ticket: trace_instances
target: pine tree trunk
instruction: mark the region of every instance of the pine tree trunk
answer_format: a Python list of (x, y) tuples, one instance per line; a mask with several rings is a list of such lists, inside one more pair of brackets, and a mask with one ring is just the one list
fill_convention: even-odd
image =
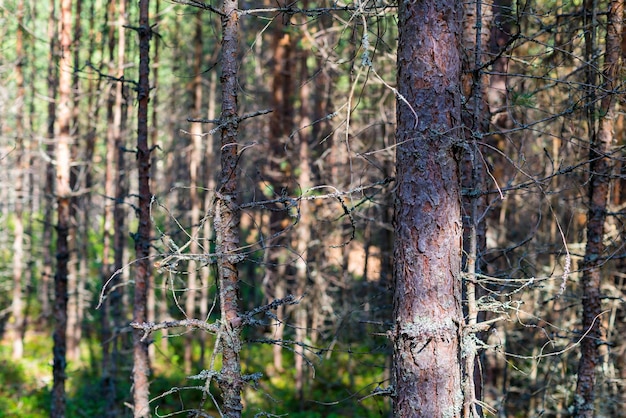
[(596, 367), (599, 361), (599, 346), (602, 342), (603, 336), (600, 326), (601, 304), (601, 268), (604, 263), (604, 228), (612, 169), (610, 156), (614, 137), (615, 106), (618, 96), (612, 91), (617, 87), (620, 65), (623, 6), (623, 1), (612, 0), (610, 4), (607, 18), (606, 51), (603, 70), (603, 87), (604, 95), (600, 102), (600, 113), (604, 116), (600, 117), (598, 133), (592, 137), (589, 157), (590, 165), (589, 170), (590, 174), (588, 194), (589, 202), (587, 229), (587, 242), (582, 271), (582, 301), (583, 305), (582, 332), (585, 336), (581, 342), (581, 356), (578, 369), (578, 377), (574, 404), (576, 417), (595, 417), (594, 403), (596, 386)]
[(455, 155), (456, 142), (461, 141), (461, 60), (459, 48), (461, 28), (461, 4), (450, 0), (401, 2), (399, 9), (398, 88), (397, 113), (397, 183), (395, 209), (395, 224), (394, 272), (395, 280), (394, 303), (393, 357), (394, 417), (460, 417), (463, 399), (459, 358), (462, 315), (460, 307), (461, 224), (459, 163)]
[[(53, 276), (52, 246), (53, 198), (56, 187), (54, 166), (49, 161), (45, 166), (44, 176), (45, 180), (44, 195), (45, 199), (44, 216), (42, 240), (44, 265), (42, 274), (40, 291), (42, 303), (42, 315), (47, 320), (52, 312), (50, 305), (50, 281)], [(49, 64), (47, 72), (47, 91), (49, 99), (47, 110), (47, 128), (46, 133), (48, 141), (46, 148), (46, 154), (52, 157), (54, 153), (55, 124), (56, 118), (56, 97), (58, 84), (57, 61), (57, 46), (58, 39), (55, 0), (50, 0), (50, 8), (47, 33), (50, 40), (49, 55)]]
[(56, 418), (66, 416), (65, 379), (67, 339), (67, 308), (68, 296), (67, 292), (69, 252), (68, 241), (70, 226), (70, 203), (71, 199), (70, 178), (70, 148), (71, 138), (70, 134), (71, 112), (71, 88), (73, 71), (71, 57), (71, 33), (72, 0), (61, 0), (60, 54), (59, 69), (59, 97), (57, 119), (59, 133), (57, 137), (55, 158), (56, 162), (57, 235), (56, 255), (57, 263), (55, 278), (55, 299), (54, 308), (55, 326), (53, 336), (54, 345), (53, 350), (53, 381), (51, 417)]
[[(201, 231), (200, 222), (200, 210), (202, 202), (200, 192), (201, 188), (202, 146), (202, 127), (201, 123), (196, 122), (191, 125), (190, 133), (191, 139), (191, 149), (189, 159), (189, 170), (190, 182), (189, 186), (191, 211), (190, 212), (190, 228), (192, 232), (191, 242), (189, 247), (191, 254), (198, 254), (199, 250), (198, 239)], [(195, 17), (194, 54), (194, 66), (193, 72), (195, 76), (191, 85), (191, 91), (193, 108), (191, 113), (193, 118), (200, 118), (202, 107), (202, 63), (203, 59), (202, 12), (197, 12)], [(187, 318), (195, 318), (196, 306), (198, 264), (190, 259), (187, 271), (187, 289), (185, 305), (185, 311)], [(191, 373), (194, 335), (191, 331), (185, 335), (184, 359), (184, 369), (186, 374)]]
[[(150, 64), (149, 60), (151, 31), (149, 20), (149, 0), (139, 0), (139, 25), (137, 29), (139, 36), (139, 58), (138, 109), (137, 148), (138, 190), (138, 211), (139, 223), (137, 232), (134, 237), (135, 241), (136, 262), (133, 313), (133, 321), (137, 323), (147, 322), (147, 294), (149, 282), (150, 268), (149, 258), (151, 242), (150, 205), (152, 196), (150, 189), (150, 174), (151, 154), (148, 143), (148, 107), (150, 91), (149, 77), (150, 73)], [(143, 332), (137, 329), (133, 329), (133, 386), (134, 418), (146, 418), (151, 416), (149, 404), (149, 384), (150, 366), (148, 348), (149, 341), (142, 341)]]
[(237, 102), (238, 84), (238, 53), (239, 23), (238, 0), (223, 0), (221, 79), (222, 86), (221, 139), (221, 170), (214, 217), (214, 226), (216, 234), (216, 251), (217, 255), (220, 308), (222, 320), (222, 368), (218, 382), (223, 398), (222, 414), (228, 418), (240, 418), (242, 413), (241, 393), (243, 386), (241, 375), (240, 353), (241, 345), (241, 323), (239, 301), (238, 256), (239, 242), (239, 211), (237, 207), (238, 173), (238, 106)]
[(14, 184), (15, 191), (14, 228), (13, 261), (12, 318), (12, 356), (14, 360), (21, 359), (23, 355), (23, 331), (24, 321), (22, 281), (24, 269), (22, 264), (24, 243), (23, 204), (24, 199), (23, 180), (26, 173), (26, 159), (24, 143), (24, 103), (25, 99), (24, 78), (24, 18), (24, 1), (20, 0), (17, 5), (17, 18), (16, 47), (17, 64), (15, 73), (17, 90), (16, 101), (18, 105), (16, 117), (16, 154)]

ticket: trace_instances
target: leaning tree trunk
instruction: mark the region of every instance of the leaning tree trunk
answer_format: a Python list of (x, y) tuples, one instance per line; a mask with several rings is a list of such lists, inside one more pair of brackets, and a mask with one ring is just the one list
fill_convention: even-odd
[(599, 122), (599, 130), (592, 138), (589, 157), (590, 165), (589, 195), (586, 251), (583, 263), (582, 289), (583, 317), (582, 321), (584, 337), (581, 343), (581, 357), (579, 363), (574, 417), (595, 417), (594, 403), (595, 380), (595, 370), (599, 360), (599, 346), (602, 342), (602, 333), (600, 328), (601, 300), (601, 267), (604, 263), (603, 257), (604, 249), (604, 227), (612, 167), (609, 156), (614, 138), (614, 126), (616, 95), (613, 91), (618, 87), (618, 79), (620, 72), (620, 64), (623, 8), (623, 1), (612, 0), (610, 4), (607, 20), (606, 49), (603, 74), (603, 90), (605, 95), (600, 103), (602, 117)]
[[(150, 203), (151, 199), (150, 182), (150, 171), (151, 155), (148, 143), (148, 108), (150, 88), (149, 83), (150, 66), (149, 61), (151, 30), (149, 23), (149, 0), (139, 0), (139, 25), (137, 29), (139, 36), (139, 53), (140, 57), (139, 68), (138, 99), (137, 159), (138, 177), (138, 213), (139, 221), (138, 230), (135, 236), (136, 265), (135, 274), (135, 287), (133, 313), (133, 321), (137, 323), (143, 323), (147, 321), (147, 294), (150, 271), (149, 260), (150, 244)], [(145, 418), (150, 417), (149, 401), (149, 380), (150, 368), (148, 348), (149, 341), (142, 340), (142, 332), (138, 329), (133, 329), (133, 386), (134, 418)]]
[(395, 417), (459, 417), (463, 401), (460, 366), (460, 327), (463, 320), (460, 304), (461, 233), (459, 163), (455, 155), (456, 147), (462, 136), (460, 89), (461, 67), (460, 44), (462, 5), (452, 0), (419, 1), (399, 3), (399, 22), (397, 128), (397, 183), (395, 209), (394, 317), (395, 327), (392, 333), (393, 351), (393, 411)]

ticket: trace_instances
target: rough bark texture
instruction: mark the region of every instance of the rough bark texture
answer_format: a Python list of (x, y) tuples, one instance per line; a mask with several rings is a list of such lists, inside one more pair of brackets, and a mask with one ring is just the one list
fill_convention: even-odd
[[(135, 239), (136, 260), (135, 281), (135, 289), (133, 311), (133, 321), (139, 323), (147, 322), (147, 294), (150, 271), (149, 266), (150, 234), (151, 230), (150, 221), (150, 203), (151, 199), (150, 182), (150, 172), (151, 158), (148, 143), (148, 127), (149, 77), (150, 69), (149, 60), (151, 29), (149, 23), (149, 0), (139, 0), (139, 52), (140, 56), (139, 71), (138, 102), (137, 159), (139, 197), (138, 210), (139, 224)], [(149, 381), (150, 367), (148, 349), (149, 341), (141, 341), (142, 333), (138, 328), (133, 330), (133, 386), (134, 418), (150, 417), (149, 400)]]
[(455, 145), (461, 134), (461, 110), (460, 93), (461, 63), (458, 34), (462, 33), (460, 4), (450, 0), (400, 2), (399, 13), (398, 87), (400, 96), (397, 102), (397, 183), (395, 209), (395, 267), (393, 353), (394, 417), (460, 417), (463, 399), (459, 358), (459, 336), (462, 319), (460, 298), (461, 233), (459, 167), (455, 154)]
[(67, 315), (68, 293), (67, 295), (69, 253), (68, 240), (70, 224), (70, 202), (71, 198), (70, 181), (70, 141), (72, 64), (70, 51), (71, 45), (71, 16), (72, 4), (71, 0), (61, 0), (61, 10), (60, 48), (61, 54), (59, 65), (59, 97), (57, 119), (59, 130), (56, 146), (56, 187), (57, 209), (57, 238), (56, 249), (57, 267), (55, 275), (55, 299), (53, 311), (55, 319), (55, 327), (53, 335), (53, 381), (51, 417), (64, 417), (66, 412), (65, 385)]
[(218, 255), (218, 273), (220, 305), (223, 326), (222, 345), (222, 368), (219, 380), (219, 385), (223, 399), (222, 414), (228, 418), (241, 417), (242, 411), (241, 394), (243, 383), (241, 376), (240, 354), (241, 344), (240, 338), (241, 326), (239, 307), (238, 255), (239, 241), (239, 211), (237, 207), (237, 191), (238, 177), (237, 173), (238, 151), (237, 141), (238, 129), (237, 99), (238, 39), (238, 0), (224, 0), (222, 22), (222, 58), (221, 65), (222, 105), (221, 122), (223, 127), (221, 131), (221, 168), (214, 220), (214, 226), (216, 234), (216, 251)]
[(599, 346), (602, 342), (602, 332), (600, 328), (601, 300), (601, 267), (603, 263), (604, 246), (603, 239), (611, 171), (611, 161), (609, 156), (614, 139), (614, 125), (616, 96), (612, 91), (617, 87), (620, 65), (623, 6), (623, 1), (610, 1), (606, 42), (606, 50), (603, 73), (605, 94), (600, 103), (602, 117), (599, 123), (599, 129), (590, 147), (590, 159), (589, 202), (587, 232), (587, 242), (585, 256), (583, 263), (582, 289), (583, 293), (583, 327), (582, 332), (587, 334), (581, 343), (581, 358), (579, 364), (574, 417), (595, 417), (594, 401), (595, 383), (595, 370), (599, 360)]

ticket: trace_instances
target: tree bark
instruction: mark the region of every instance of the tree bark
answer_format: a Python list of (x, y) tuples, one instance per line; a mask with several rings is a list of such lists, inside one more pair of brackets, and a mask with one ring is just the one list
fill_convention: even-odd
[[(138, 109), (137, 148), (138, 190), (138, 215), (139, 219), (138, 230), (134, 237), (135, 241), (136, 261), (133, 314), (133, 321), (137, 323), (147, 322), (147, 295), (150, 272), (149, 256), (151, 243), (150, 206), (152, 196), (150, 189), (150, 174), (151, 154), (148, 142), (148, 109), (150, 90), (149, 80), (150, 70), (149, 54), (150, 50), (150, 40), (152, 32), (149, 22), (149, 0), (139, 0), (139, 25), (137, 29), (139, 36), (139, 58)], [(147, 340), (142, 340), (143, 333), (137, 329), (133, 329), (133, 386), (134, 418), (145, 418), (150, 417), (149, 399), (149, 384), (150, 366)]]
[(606, 51), (603, 70), (603, 90), (605, 95), (601, 98), (600, 107), (601, 116), (597, 135), (593, 135), (589, 154), (590, 172), (588, 202), (587, 242), (582, 271), (582, 301), (583, 305), (582, 332), (585, 336), (581, 342), (581, 356), (578, 369), (578, 377), (574, 404), (576, 417), (595, 417), (594, 403), (596, 386), (595, 368), (599, 361), (599, 347), (603, 340), (603, 334), (600, 327), (601, 303), (601, 268), (604, 263), (604, 228), (612, 168), (611, 161), (609, 157), (614, 139), (615, 104), (617, 95), (613, 91), (619, 84), (623, 6), (623, 1), (612, 0), (610, 4), (607, 18)]
[(16, 134), (15, 191), (16, 197), (14, 215), (13, 271), (12, 327), (12, 339), (13, 343), (12, 354), (12, 359), (21, 359), (23, 355), (23, 332), (24, 322), (22, 280), (24, 269), (22, 264), (24, 243), (23, 204), (24, 197), (23, 180), (26, 173), (26, 160), (24, 142), (24, 103), (25, 99), (24, 76), (24, 32), (23, 28), (24, 22), (24, 1), (20, 0), (17, 5), (17, 17), (16, 50), (17, 61), (15, 74), (17, 91), (16, 100), (18, 107), (16, 113)]
[(71, 33), (72, 0), (62, 0), (60, 4), (61, 10), (60, 46), (59, 75), (59, 97), (57, 119), (59, 130), (57, 138), (55, 158), (56, 162), (57, 235), (56, 255), (57, 261), (57, 267), (55, 277), (55, 298), (54, 307), (55, 327), (53, 335), (54, 344), (53, 351), (53, 383), (51, 417), (65, 417), (66, 410), (65, 383), (67, 319), (67, 308), (68, 296), (67, 292), (69, 251), (68, 240), (70, 225), (70, 203), (71, 199), (70, 178), (70, 154), (71, 94), (72, 77), (71, 44)]
[(460, 338), (462, 318), (460, 303), (461, 232), (459, 166), (455, 150), (461, 135), (461, 71), (460, 42), (462, 5), (451, 0), (400, 2), (399, 21), (397, 128), (397, 183), (395, 207), (394, 328), (392, 333), (393, 349), (393, 411), (395, 417), (460, 417), (463, 400), (460, 366)]
[(222, 11), (222, 49), (221, 72), (222, 95), (221, 130), (221, 170), (214, 217), (214, 226), (216, 234), (216, 250), (217, 254), (220, 309), (222, 320), (222, 368), (218, 382), (223, 398), (222, 414), (228, 418), (240, 418), (242, 413), (241, 393), (243, 385), (240, 360), (241, 338), (241, 323), (239, 303), (238, 256), (239, 240), (239, 211), (237, 205), (238, 173), (238, 107), (237, 100), (238, 54), (239, 22), (238, 0), (224, 0)]

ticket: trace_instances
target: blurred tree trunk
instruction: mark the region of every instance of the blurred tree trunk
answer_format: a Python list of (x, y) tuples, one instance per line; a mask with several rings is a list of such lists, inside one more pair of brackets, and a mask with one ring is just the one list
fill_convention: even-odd
[(394, 302), (393, 361), (394, 417), (460, 417), (463, 399), (461, 387), (460, 344), (459, 337), (463, 320), (460, 306), (461, 226), (459, 164), (455, 156), (461, 121), (461, 100), (459, 96), (461, 73), (460, 41), (462, 5), (451, 0), (400, 2), (399, 15), (397, 130), (397, 186), (396, 190), (394, 268), (395, 283)]
[[(78, 361), (80, 356), (81, 321), (80, 302), (80, 288), (79, 281), (85, 281), (78, 274), (78, 253), (81, 246), (79, 242), (84, 237), (79, 237), (79, 216), (78, 207), (84, 197), (77, 193), (80, 188), (79, 181), (80, 171), (86, 162), (81, 160), (81, 164), (73, 164), (70, 168), (70, 188), (73, 194), (70, 203), (70, 223), (75, 227), (70, 229), (68, 241), (70, 258), (68, 262), (68, 312), (67, 335), (67, 358), (72, 361)], [(70, 160), (79, 162), (79, 155), (81, 144), (81, 137), (78, 117), (81, 93), (79, 83), (78, 71), (72, 71), (72, 110), (70, 130), (74, 138), (70, 147)], [(81, 25), (82, 2), (78, 0), (75, 4), (72, 46), (73, 50), (73, 68), (78, 69), (80, 65), (81, 34), (82, 30)]]
[[(100, 108), (98, 101), (100, 94), (101, 81), (93, 72), (87, 77), (86, 88), (87, 103), (86, 110), (87, 117), (85, 123), (85, 143), (83, 159), (85, 163), (82, 178), (83, 187), (86, 192), (81, 198), (79, 210), (82, 216), (80, 223), (81, 237), (83, 245), (79, 245), (79, 287), (78, 291), (80, 296), (79, 302), (80, 324), (84, 324), (85, 314), (90, 307), (91, 300), (88, 288), (92, 283), (89, 279), (91, 275), (91, 266), (92, 248), (89, 244), (91, 227), (93, 220), (92, 216), (93, 200), (92, 188), (94, 187), (94, 171), (97, 166), (94, 160), (96, 145), (97, 128), (99, 124)], [(92, 62), (95, 54), (104, 53), (103, 43), (98, 44), (96, 34), (96, 0), (89, 3), (87, 30), (87, 51), (86, 62)], [(90, 341), (98, 337), (97, 333), (92, 333), (88, 327), (86, 332)]]
[[(273, 110), (269, 120), (270, 135), (269, 139), (270, 147), (268, 158), (264, 174), (267, 185), (262, 185), (267, 198), (273, 198), (288, 190), (289, 179), (288, 174), (293, 168), (290, 163), (286, 161), (285, 151), (287, 140), (293, 129), (294, 119), (293, 99), (294, 89), (293, 71), (294, 65), (294, 47), (286, 16), (281, 15), (276, 19), (272, 34), (272, 77), (271, 106)], [(270, 252), (267, 266), (266, 276), (263, 281), (265, 294), (268, 299), (282, 299), (287, 292), (286, 273), (287, 268), (286, 261), (289, 257), (285, 249), (287, 245), (285, 235), (280, 235), (288, 223), (287, 214), (278, 208), (270, 212), (269, 236), (276, 237), (272, 240), (270, 248), (265, 250)], [(285, 307), (281, 305), (276, 310), (277, 321), (272, 331), (271, 338), (278, 341), (283, 340), (285, 327)], [(282, 350), (282, 344), (273, 344), (273, 363), (275, 371), (280, 373), (283, 369)]]
[[(124, 150), (126, 131), (126, 110), (124, 104), (125, 85), (121, 82), (116, 82), (108, 89), (107, 106), (107, 122), (105, 176), (104, 188), (105, 202), (103, 220), (103, 252), (102, 283), (106, 288), (105, 293), (106, 297), (102, 307), (102, 373), (104, 396), (111, 408), (107, 408), (107, 417), (117, 416), (119, 410), (116, 406), (116, 383), (118, 364), (117, 348), (119, 344), (119, 332), (122, 323), (121, 292), (119, 285), (122, 278), (120, 271), (122, 267), (126, 241), (126, 234), (124, 230), (126, 213), (123, 204), (126, 195)], [(107, 19), (109, 23), (108, 40), (109, 61), (111, 67), (116, 66), (115, 78), (123, 78), (125, 62), (125, 0), (111, 0), (108, 5)], [(117, 1), (119, 7), (115, 7)]]
[[(102, 373), (103, 395), (109, 405), (114, 398), (114, 375), (112, 371), (111, 352), (113, 333), (110, 312), (112, 294), (110, 289), (114, 289), (115, 283), (112, 279), (114, 273), (112, 237), (113, 231), (113, 213), (115, 186), (114, 181), (114, 163), (115, 155), (113, 130), (115, 126), (113, 119), (113, 112), (115, 100), (115, 89), (107, 85), (106, 92), (106, 120), (107, 124), (104, 181), (104, 193), (105, 197), (102, 230), (102, 256), (101, 277), (102, 285), (105, 290), (105, 298), (101, 308)], [(114, 58), (115, 35), (113, 21), (115, 17), (115, 0), (110, 0), (107, 5), (107, 12), (106, 17), (108, 30), (107, 35), (108, 39), (109, 59), (112, 66)]]
[[(582, 271), (582, 299), (583, 307), (582, 330), (584, 337), (581, 343), (581, 357), (579, 362), (574, 417), (595, 417), (594, 401), (596, 388), (596, 367), (599, 361), (599, 348), (603, 341), (603, 335), (600, 325), (600, 316), (602, 312), (601, 297), (601, 268), (604, 263), (604, 231), (612, 167), (610, 156), (614, 140), (614, 120), (616, 115), (615, 108), (617, 97), (615, 90), (619, 85), (623, 9), (624, 5), (622, 1), (614, 0), (610, 2), (607, 18), (606, 50), (603, 68), (603, 81), (602, 90), (604, 95), (600, 102), (600, 113), (599, 128), (596, 135), (592, 135), (589, 156), (590, 165), (589, 169), (590, 175), (588, 190), (587, 241)], [(593, 9), (587, 9), (588, 13), (596, 13)], [(595, 119), (591, 119), (591, 123), (595, 123)], [(595, 118), (595, 112), (590, 117)]]
[[(152, 86), (155, 91), (152, 100), (151, 129), (149, 133), (150, 137), (150, 146), (153, 150), (159, 147), (159, 120), (158, 110), (159, 104), (158, 85), (158, 81), (160, 61), (160, 44), (161, 38), (157, 35), (153, 40), (153, 48), (152, 67), (153, 81)], [(151, 274), (150, 276), (147, 300), (147, 315), (148, 321), (152, 322), (156, 321), (156, 288), (155, 275)], [(161, 178), (157, 177), (159, 174), (158, 169), (158, 157), (156, 152), (151, 154), (151, 178), (153, 183), (160, 184)], [(156, 349), (154, 344), (149, 344), (149, 356), (151, 364), (154, 362)], [(154, 15), (160, 18), (160, 0), (154, 0), (155, 8)], [(157, 26), (160, 23), (156, 22)]]
[(222, 87), (221, 132), (221, 171), (215, 205), (214, 224), (216, 235), (216, 244), (222, 336), (220, 341), (222, 354), (222, 368), (218, 381), (223, 400), (222, 413), (226, 418), (240, 418), (242, 413), (241, 393), (243, 388), (240, 359), (241, 339), (241, 322), (239, 302), (239, 283), (237, 262), (239, 262), (239, 210), (237, 206), (238, 178), (238, 103), (237, 98), (238, 90), (239, 44), (239, 23), (238, 0), (224, 0), (221, 19), (222, 29), (221, 82)]
[[(198, 122), (192, 122), (190, 131), (191, 141), (191, 149), (189, 159), (189, 169), (190, 181), (189, 188), (191, 209), (190, 214), (190, 228), (191, 242), (189, 248), (191, 254), (199, 254), (198, 238), (201, 230), (200, 221), (200, 210), (202, 202), (200, 192), (202, 175), (201, 171), (202, 163), (202, 125)], [(204, 12), (198, 11), (195, 15), (194, 58), (193, 73), (194, 77), (190, 87), (192, 99), (192, 109), (191, 114), (194, 119), (201, 118), (202, 104), (202, 84), (203, 40), (202, 30), (203, 22), (202, 17)], [(187, 286), (185, 306), (185, 313), (188, 319), (195, 318), (196, 306), (198, 264), (190, 259), (187, 270)], [(192, 367), (192, 361), (194, 336), (194, 332), (187, 332), (185, 336), (184, 357), (184, 370), (186, 374), (190, 374)]]
[(70, 127), (71, 121), (72, 85), (71, 36), (72, 0), (61, 0), (61, 11), (59, 73), (59, 97), (57, 119), (59, 133), (57, 137), (55, 158), (56, 164), (57, 233), (56, 255), (57, 261), (57, 267), (55, 277), (55, 299), (54, 308), (55, 326), (53, 336), (54, 343), (53, 352), (53, 381), (51, 414), (53, 418), (64, 417), (66, 413), (65, 380), (67, 337), (67, 292), (69, 252), (68, 241), (70, 226), (70, 205), (71, 199), (70, 176), (70, 146), (71, 140)]
[[(148, 143), (148, 108), (150, 93), (149, 77), (150, 73), (150, 41), (152, 33), (149, 21), (149, 0), (139, 0), (139, 25), (137, 29), (139, 37), (139, 82), (137, 88), (138, 113), (137, 118), (137, 149), (138, 189), (138, 214), (139, 222), (137, 232), (134, 237), (135, 243), (136, 261), (133, 312), (133, 322), (142, 323), (147, 321), (147, 294), (149, 282), (150, 270), (149, 260), (151, 241), (150, 206), (152, 195), (150, 189), (150, 173), (151, 153)], [(148, 348), (149, 341), (142, 340), (143, 333), (138, 329), (133, 329), (133, 397), (134, 405), (133, 410), (135, 418), (150, 418), (149, 395), (149, 384), (150, 366)]]
[(25, 60), (24, 47), (24, 0), (19, 0), (17, 6), (17, 28), (15, 45), (17, 61), (15, 71), (17, 93), (16, 98), (17, 103), (15, 132), (16, 154), (14, 183), (15, 195), (14, 226), (13, 262), (12, 317), (12, 356), (14, 360), (21, 359), (23, 355), (23, 343), (24, 321), (23, 278), (24, 270), (23, 266), (24, 232), (23, 217), (24, 187), (24, 178), (27, 169), (26, 164), (29, 158), (25, 155), (24, 138), (24, 103), (25, 99), (24, 76), (24, 64)]
[[(215, 138), (212, 134), (206, 138), (203, 170), (205, 178), (206, 188), (204, 201), (205, 213), (208, 213), (215, 195), (214, 194), (216, 185), (214, 168), (216, 164), (214, 141), (215, 143)], [(210, 279), (210, 274), (213, 269), (203, 268), (201, 277), (202, 282), (199, 313), (201, 320), (208, 321), (209, 309), (209, 299), (211, 286)], [(216, 117), (217, 77), (217, 71), (212, 71), (209, 86), (207, 118), (214, 121)], [(209, 220), (205, 220), (203, 226), (203, 236), (205, 240), (205, 245), (204, 252), (213, 253), (212, 245), (214, 233), (213, 223)], [(209, 335), (203, 333), (200, 343), (200, 364), (204, 366), (205, 362), (206, 339)]]
[[(292, 160), (299, 162), (299, 170), (298, 181), (299, 195), (305, 195), (312, 186), (311, 152), (310, 154), (311, 122), (310, 117), (311, 111), (309, 103), (311, 96), (309, 80), (308, 61), (309, 55), (305, 46), (298, 51), (299, 55), (298, 63), (300, 88), (299, 97), (300, 106), (298, 118), (297, 149), (297, 157)], [(302, 199), (300, 203), (299, 213), (300, 218), (296, 227), (295, 242), (297, 257), (295, 264), (296, 269), (297, 295), (304, 296), (307, 292), (309, 281), (309, 269), (308, 262), (310, 258), (309, 248), (312, 238), (312, 213), (310, 200)], [(308, 310), (322, 309), (320, 305), (312, 304), (310, 299), (296, 306), (296, 342), (300, 344), (294, 347), (295, 361), (295, 385), (296, 395), (300, 402), (300, 410), (304, 411), (304, 396), (303, 396), (305, 377), (304, 362), (306, 353), (303, 346), (306, 342), (308, 327)], [(308, 1), (304, 1), (304, 8), (308, 8)], [(302, 30), (307, 30), (305, 22)]]
[[(166, 159), (164, 172), (165, 182), (168, 186), (167, 200), (167, 206), (171, 212), (179, 200), (176, 174), (179, 160), (178, 150), (175, 146), (178, 138), (178, 131), (177, 120), (173, 112), (168, 119), (168, 130), (173, 140), (167, 144), (168, 150)], [(169, 292), (166, 284), (166, 280), (164, 279), (160, 288), (159, 296), (160, 300), (158, 304), (160, 321), (171, 319), (168, 309), (168, 302)], [(182, 105), (179, 100), (178, 91), (175, 85), (172, 85), (172, 89), (169, 93), (168, 101), (170, 108), (175, 109)], [(178, 14), (175, 19), (174, 24), (174, 44), (179, 45), (181, 42), (181, 24), (182, 14)], [(164, 352), (167, 352), (169, 347), (169, 331), (166, 327), (161, 333), (160, 349)], [(182, 55), (176, 54), (174, 59), (173, 68), (173, 72), (177, 73), (180, 69), (180, 63), (184, 61)], [(176, 227), (172, 225), (171, 219), (166, 226), (166, 232), (172, 235)]]
[[(45, 163), (44, 174), (45, 182), (44, 191), (45, 203), (42, 241), (43, 251), (43, 268), (40, 288), (42, 307), (42, 316), (47, 320), (51, 314), (50, 299), (50, 280), (53, 276), (52, 246), (53, 224), (53, 198), (56, 189), (55, 174), (55, 168), (50, 161)], [(48, 140), (45, 151), (51, 159), (54, 154), (55, 123), (56, 119), (56, 97), (58, 85), (57, 54), (58, 38), (55, 0), (50, 0), (50, 7), (47, 31), (49, 42), (49, 62), (47, 70), (47, 92), (48, 96), (46, 136)]]

